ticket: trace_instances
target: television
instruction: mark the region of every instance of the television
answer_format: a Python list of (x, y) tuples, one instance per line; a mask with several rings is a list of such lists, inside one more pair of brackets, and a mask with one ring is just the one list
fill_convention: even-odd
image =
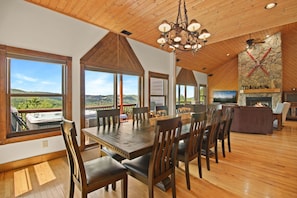
[(219, 90), (217, 91), (213, 91), (213, 102), (222, 103), (237, 103), (237, 91), (233, 90)]

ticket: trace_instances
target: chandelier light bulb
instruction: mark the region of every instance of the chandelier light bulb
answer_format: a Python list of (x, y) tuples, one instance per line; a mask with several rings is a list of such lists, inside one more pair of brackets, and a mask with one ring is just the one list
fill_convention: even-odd
[(166, 43), (166, 39), (164, 37), (160, 37), (157, 41), (157, 43), (160, 43), (158, 44), (164, 45)]
[(177, 36), (173, 39), (174, 41), (175, 42), (179, 42), (183, 39), (179, 36)]
[(192, 19), (190, 23), (187, 28), (187, 30), (191, 32), (195, 32), (198, 31), (201, 26), (197, 21), (198, 20)]
[(186, 44), (185, 46), (184, 44), (184, 48), (187, 49), (191, 49), (192, 46), (190, 44)]
[(170, 31), (171, 29), (171, 27), (169, 23), (165, 20), (159, 25), (159, 28), (158, 28), (160, 32), (165, 33)]

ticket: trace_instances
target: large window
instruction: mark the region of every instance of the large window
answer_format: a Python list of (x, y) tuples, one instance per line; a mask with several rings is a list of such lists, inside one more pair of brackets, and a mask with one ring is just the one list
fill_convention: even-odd
[[(121, 112), (121, 119), (127, 119), (131, 118), (132, 114), (132, 107), (140, 106), (140, 95), (139, 95), (141, 87), (139, 81), (140, 83), (141, 78), (140, 76), (120, 74), (98, 71), (91, 69), (86, 68), (85, 71), (84, 81), (85, 87), (85, 108), (84, 127), (88, 127), (97, 126), (96, 114), (96, 110), (119, 108)], [(84, 142), (85, 145), (92, 145), (93, 143), (90, 139), (86, 138)]]
[[(29, 135), (32, 140), (36, 134), (46, 134), (38, 137), (43, 137), (58, 134), (59, 128), (59, 124), (63, 117), (69, 117), (71, 111), (70, 106), (65, 104), (70, 104), (71, 100), (67, 93), (71, 93), (69, 79), (71, 79), (69, 69), (70, 71), (71, 58), (39, 52), (27, 50), (22, 50), (8, 47), (5, 56), (1, 56), (2, 60), (5, 60), (5, 66), (6, 79), (5, 83), (6, 97), (7, 120), (5, 121), (6, 125), (1, 127), (1, 131), (6, 131), (6, 135), (1, 137), (3, 141), (11, 142), (9, 139), (18, 138), (17, 141), (27, 140)], [(68, 113), (66, 115), (66, 108)]]
[(176, 85), (176, 98), (177, 104), (191, 104), (195, 103), (195, 86), (183, 85)]
[(139, 106), (139, 88), (138, 84), (140, 76), (117, 74), (105, 72), (90, 70), (85, 70), (85, 126), (88, 127), (97, 125), (96, 120), (96, 110), (103, 109), (121, 108), (121, 113), (127, 115), (125, 116), (130, 116), (133, 107)]

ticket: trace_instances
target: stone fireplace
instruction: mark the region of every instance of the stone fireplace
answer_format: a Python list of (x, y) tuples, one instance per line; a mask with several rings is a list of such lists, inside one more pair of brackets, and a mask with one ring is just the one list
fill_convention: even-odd
[(281, 33), (276, 33), (278, 34), (273, 35), (265, 40), (265, 43), (261, 44), (256, 44), (253, 48), (246, 51), (241, 52), (238, 56), (238, 76), (239, 84), (238, 82), (239, 89), (238, 100), (238, 104), (242, 106), (250, 106), (258, 102), (261, 102), (271, 107), (271, 108), (275, 108), (276, 104), (281, 101), (282, 75), (282, 62), (281, 39)]

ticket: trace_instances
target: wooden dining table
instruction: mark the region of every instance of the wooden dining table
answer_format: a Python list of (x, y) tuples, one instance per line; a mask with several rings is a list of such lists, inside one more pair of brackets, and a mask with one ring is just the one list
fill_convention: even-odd
[[(88, 137), (99, 144), (99, 149), (102, 146), (106, 147), (125, 158), (130, 160), (149, 153), (152, 151), (154, 142), (155, 126), (151, 124), (153, 123), (148, 121), (136, 124), (133, 125), (133, 121), (128, 121), (120, 124), (119, 127), (105, 127), (101, 126), (97, 127), (83, 128), (82, 132)], [(179, 140), (186, 139), (189, 135), (190, 127), (190, 123), (182, 124), (182, 131)], [(170, 188), (170, 179), (168, 178), (156, 185), (165, 192)], [(161, 119), (166, 119), (165, 117)]]
[[(152, 151), (153, 144), (154, 142), (154, 138), (155, 126), (148, 121), (140, 123), (133, 125), (132, 121), (128, 121), (120, 124), (119, 127), (107, 127), (99, 126), (101, 127), (94, 126), (96, 127), (83, 128), (82, 131), (85, 135), (102, 146), (104, 146), (110, 149), (116, 153), (127, 159), (133, 159), (148, 153)], [(184, 139), (188, 137), (190, 128), (190, 123), (182, 124), (182, 131), (181, 135), (179, 139)]]

